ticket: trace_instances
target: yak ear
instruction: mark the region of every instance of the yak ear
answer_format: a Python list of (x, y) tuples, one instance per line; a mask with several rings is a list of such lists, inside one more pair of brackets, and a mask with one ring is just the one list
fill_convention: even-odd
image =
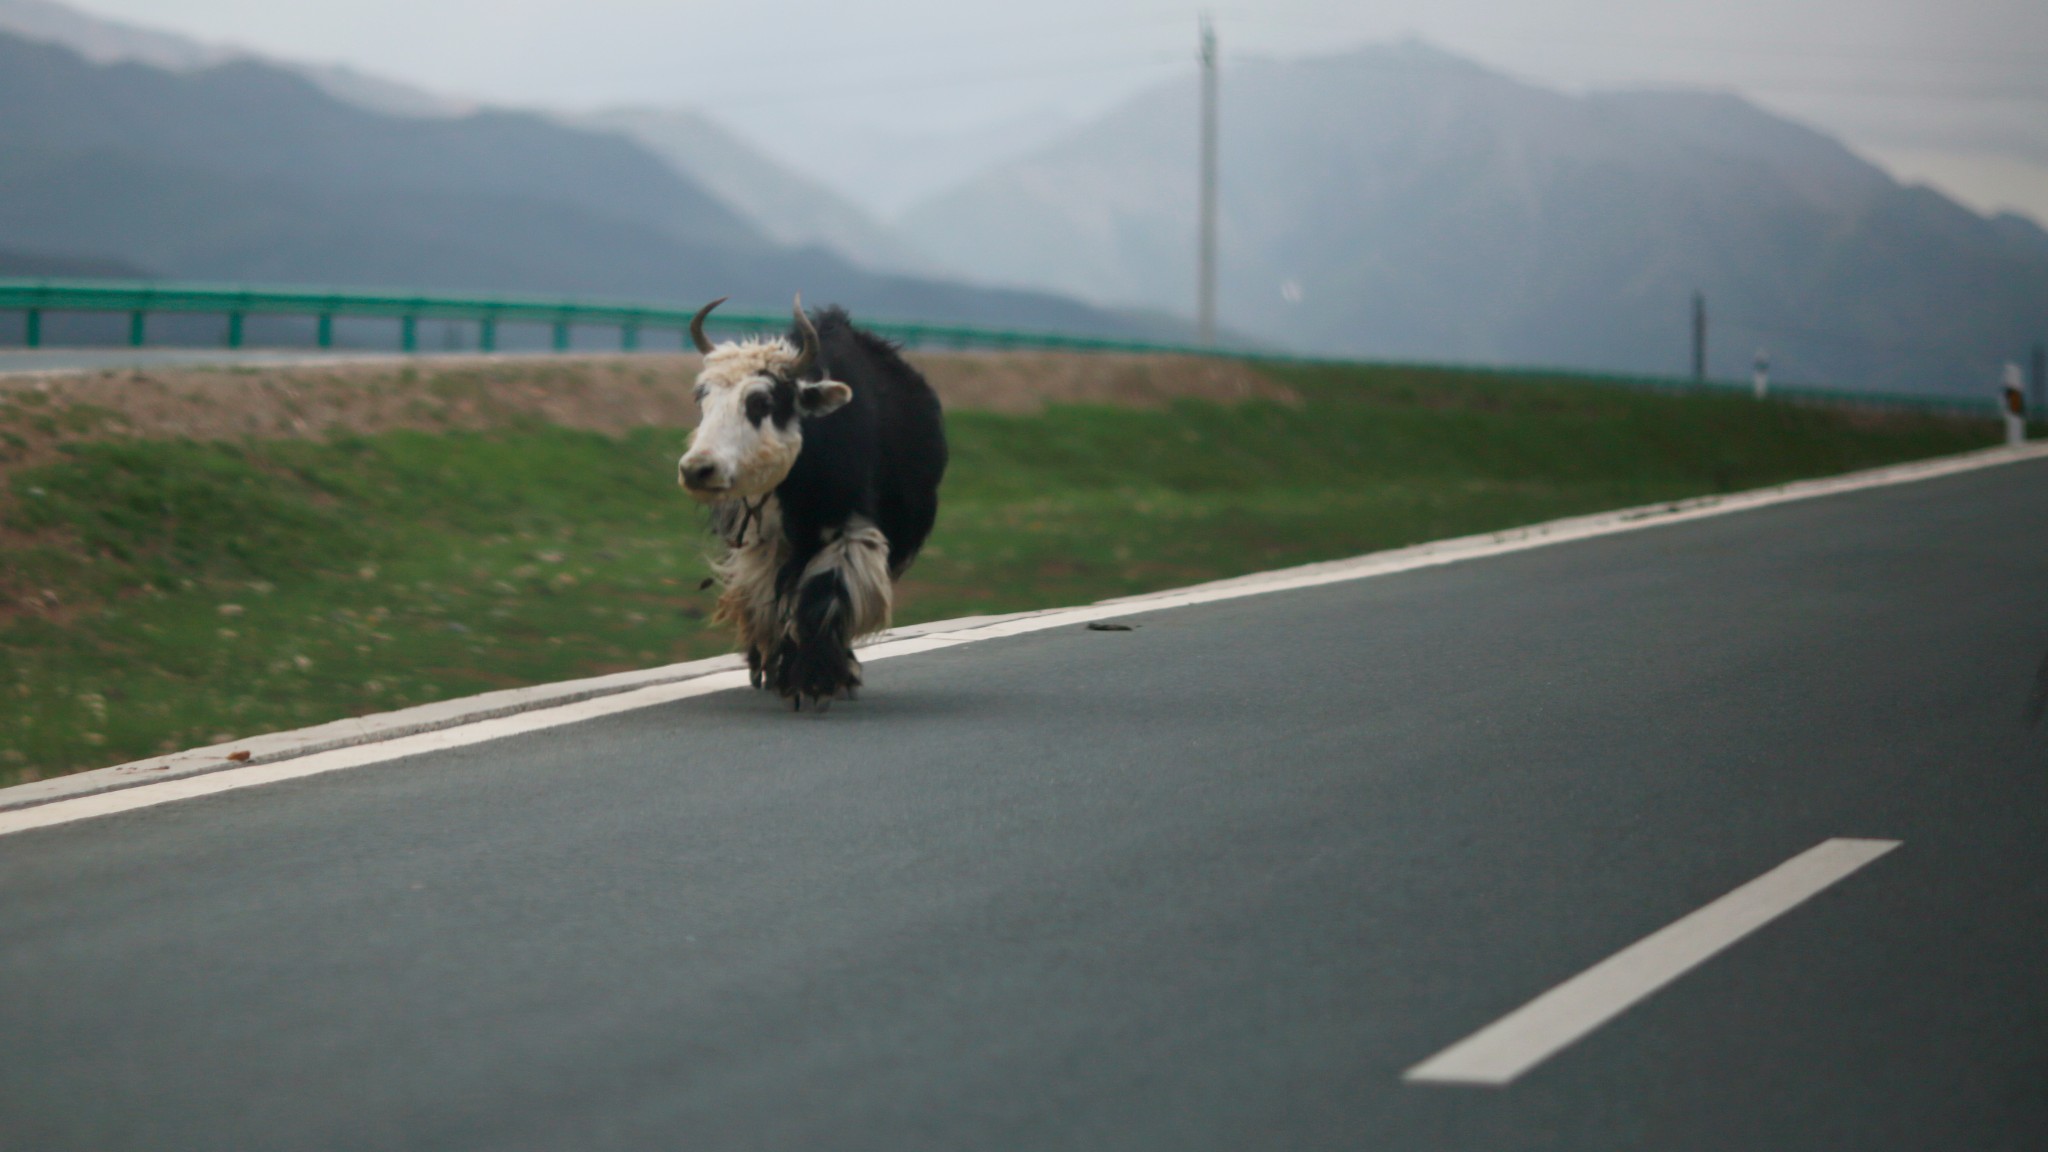
[(852, 399), (852, 390), (846, 383), (827, 379), (800, 383), (798, 395), (798, 408), (804, 417), (821, 417), (839, 409)]

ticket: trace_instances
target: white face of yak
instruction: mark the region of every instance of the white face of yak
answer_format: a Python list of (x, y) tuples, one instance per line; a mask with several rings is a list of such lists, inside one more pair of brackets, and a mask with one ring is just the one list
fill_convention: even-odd
[(833, 380), (795, 382), (787, 374), (799, 359), (799, 351), (782, 340), (721, 344), (707, 354), (695, 388), (701, 416), (679, 465), (679, 480), (693, 498), (708, 504), (731, 498), (755, 498), (771, 492), (785, 479), (802, 449), (802, 418), (824, 416), (847, 403), (853, 394), (846, 384)]

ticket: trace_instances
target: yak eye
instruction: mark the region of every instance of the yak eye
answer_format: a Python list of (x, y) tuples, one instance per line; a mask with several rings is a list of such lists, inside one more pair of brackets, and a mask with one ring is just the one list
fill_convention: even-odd
[(761, 424), (767, 417), (771, 409), (771, 401), (769, 396), (764, 392), (757, 391), (749, 395), (746, 400), (745, 413), (748, 420), (755, 425)]

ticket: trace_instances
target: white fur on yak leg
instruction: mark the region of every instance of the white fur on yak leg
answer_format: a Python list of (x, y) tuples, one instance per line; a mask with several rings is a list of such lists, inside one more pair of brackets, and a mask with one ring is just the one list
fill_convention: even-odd
[(729, 545), (726, 555), (712, 565), (722, 589), (712, 621), (734, 626), (741, 647), (764, 654), (775, 642), (780, 633), (775, 577), (788, 558), (789, 549), (783, 536), (779, 504), (772, 494), (750, 508), (744, 500), (734, 500), (721, 503), (714, 512), (716, 526)]
[[(893, 613), (893, 591), (887, 565), (890, 544), (880, 529), (864, 518), (856, 516), (848, 521), (843, 531), (828, 534), (826, 543), (803, 571), (802, 584), (817, 576), (836, 571), (847, 590), (851, 619), (845, 623), (848, 642), (888, 629)], [(793, 614), (785, 617), (785, 630), (794, 629)]]

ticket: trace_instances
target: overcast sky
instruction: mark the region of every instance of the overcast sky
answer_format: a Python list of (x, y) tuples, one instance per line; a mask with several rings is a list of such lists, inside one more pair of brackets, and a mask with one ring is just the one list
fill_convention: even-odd
[(89, 11), (285, 56), (339, 62), (443, 92), (496, 102), (568, 108), (623, 104), (689, 105), (759, 129), (791, 116), (827, 117), (904, 130), (944, 129), (1028, 117), (1087, 115), (1145, 84), (1191, 67), (1196, 13), (1212, 8), (1227, 55), (1305, 55), (1411, 34), (1529, 79), (1569, 87), (1662, 83), (1729, 88), (1847, 137), (1869, 154), (1910, 169), (1918, 157), (2013, 168), (2004, 176), (2024, 182), (2032, 169), (2048, 208), (2048, 0), (1720, 0), (1682, 5), (1649, 0), (1404, 0), (1270, 0), (1206, 5), (1165, 0), (1034, 0), (1027, 4), (948, 0), (391, 0), (71, 0)]

